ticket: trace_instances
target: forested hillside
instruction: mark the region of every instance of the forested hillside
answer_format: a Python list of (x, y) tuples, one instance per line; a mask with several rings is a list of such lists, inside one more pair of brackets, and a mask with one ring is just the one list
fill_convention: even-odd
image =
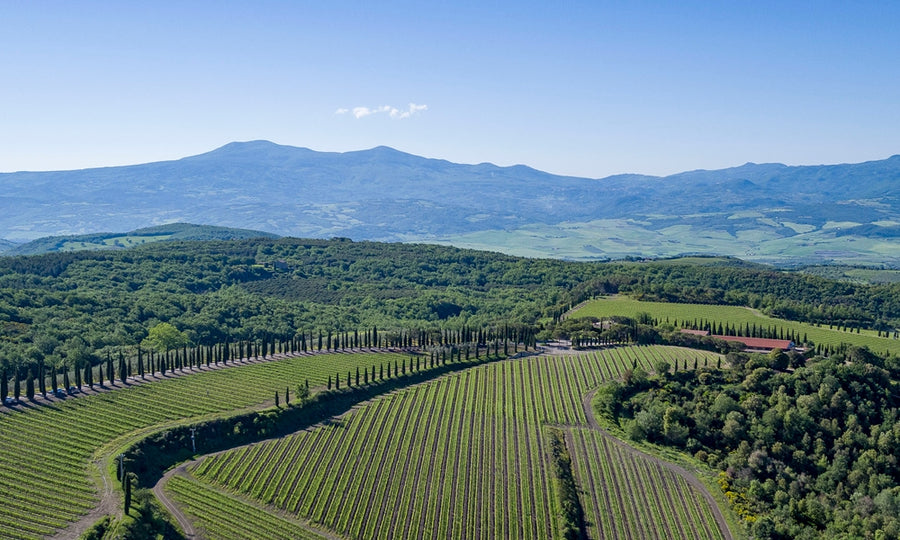
[(729, 353), (730, 370), (669, 371), (667, 365), (656, 369), (656, 376), (639, 369), (625, 376), (624, 383), (612, 382), (603, 387), (598, 398), (599, 408), (622, 427), (629, 438), (674, 446), (719, 471), (718, 484), (754, 538), (899, 538), (900, 522), (897, 518), (900, 507), (900, 472), (896, 455), (900, 433), (897, 385), (900, 367), (896, 357), (886, 360), (853, 346), (844, 353), (827, 358), (816, 357), (789, 371), (785, 354), (777, 350), (768, 356)]
[(830, 281), (814, 276), (787, 273), (730, 259), (701, 259), (686, 261), (583, 263), (521, 258), (439, 246), (285, 238), (153, 244), (120, 251), (60, 253), (0, 258), (0, 357), (4, 366), (53, 365), (72, 367), (86, 361), (96, 362), (110, 352), (131, 354), (154, 326), (166, 321), (184, 333), (191, 345), (205, 345), (267, 336), (286, 340), (299, 332), (351, 331), (369, 327), (447, 329), (517, 323), (544, 327), (571, 305), (598, 294), (624, 292), (643, 299), (752, 306), (784, 318), (862, 328), (894, 329), (900, 319), (900, 285), (868, 286)]

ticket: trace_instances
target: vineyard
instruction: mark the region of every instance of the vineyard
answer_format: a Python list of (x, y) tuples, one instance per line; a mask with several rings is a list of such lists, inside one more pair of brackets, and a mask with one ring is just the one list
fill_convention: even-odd
[[(283, 438), (236, 449), (202, 459), (191, 471), (196, 485), (189, 489), (180, 478), (172, 490), (179, 496), (190, 489), (203, 493), (224, 489), (350, 538), (554, 538), (560, 529), (559, 504), (549, 471), (545, 427), (548, 423), (565, 429), (575, 441), (575, 461), (591, 531), (598, 538), (673, 537), (722, 538), (707, 502), (679, 476), (646, 463), (640, 454), (620, 455), (622, 449), (605, 447), (599, 432), (588, 430), (582, 398), (590, 389), (636, 365), (649, 370), (658, 362), (713, 365), (718, 357), (710, 353), (670, 347), (626, 347), (577, 356), (542, 356), (483, 365), (384, 396), (333, 422)], [(210, 511), (195, 503), (184, 509), (208, 530), (225, 531)], [(241, 538), (240, 532), (211, 534), (215, 538)], [(615, 494), (603, 492), (600, 486), (616, 486)], [(631, 512), (624, 522), (618, 513)]]
[(726, 538), (717, 527), (710, 507), (698, 492), (683, 478), (659, 464), (613, 442), (606, 436), (596, 431), (577, 429), (572, 431), (572, 443), (575, 449), (575, 464), (578, 471), (577, 482), (584, 492), (584, 505), (589, 535), (593, 538), (644, 539), (671, 538), (706, 540)]
[(189, 376), (154, 376), (158, 381), (126, 385), (118, 381), (113, 390), (79, 398), (55, 399), (41, 405), (30, 405), (21, 410), (0, 409), (0, 453), (8, 457), (0, 462), (0, 491), (5, 495), (0, 509), (0, 538), (19, 539), (42, 538), (64, 528), (91, 510), (98, 503), (96, 486), (90, 476), (89, 464), (94, 453), (104, 444), (136, 430), (184, 419), (201, 417), (271, 403), (276, 391), (293, 390), (304, 384), (321, 388), (330, 377), (386, 364), (406, 361), (409, 355), (382, 353), (366, 354), (329, 354), (291, 357), (271, 362), (247, 364), (225, 369), (203, 370)]
[(692, 322), (702, 320), (719, 323), (728, 323), (733, 326), (755, 325), (762, 328), (772, 328), (786, 333), (790, 331), (799, 336), (805, 335), (816, 344), (837, 349), (842, 344), (864, 346), (877, 353), (889, 352), (895, 354), (900, 354), (900, 340), (884, 337), (878, 337), (874, 331), (862, 330), (858, 333), (769, 317), (744, 307), (729, 306), (638, 301), (624, 296), (617, 296), (591, 301), (570, 314), (570, 317), (598, 317), (625, 316), (634, 318), (641, 313), (646, 313), (660, 321), (668, 321), (673, 324), (677, 321), (683, 327)]
[(203, 484), (192, 482), (179, 476), (174, 476), (167, 484), (169, 490), (174, 494), (176, 501), (186, 509), (201, 525), (203, 537), (209, 540), (224, 540), (234, 538), (246, 539), (264, 537), (271, 540), (316, 540), (321, 538), (296, 521), (278, 516), (255, 505), (221, 493)]

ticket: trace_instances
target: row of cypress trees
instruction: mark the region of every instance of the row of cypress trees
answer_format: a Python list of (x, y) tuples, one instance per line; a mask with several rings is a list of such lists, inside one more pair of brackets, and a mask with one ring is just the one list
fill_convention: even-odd
[[(254, 340), (242, 340), (211, 345), (185, 346), (177, 349), (164, 351), (145, 350), (139, 346), (134, 357), (127, 359), (120, 350), (115, 360), (108, 351), (105, 360), (95, 364), (88, 362), (71, 370), (67, 368), (47, 368), (43, 363), (30, 365), (24, 370), (25, 396), (29, 399), (34, 399), (36, 382), (40, 393), (46, 398), (48, 381), (55, 395), (60, 388), (69, 393), (74, 388), (114, 385), (117, 378), (125, 385), (129, 377), (137, 376), (143, 378), (158, 373), (163, 376), (172, 372), (198, 369), (202, 367), (269, 358), (275, 355), (385, 348), (416, 349), (428, 349), (450, 351), (454, 354), (478, 357), (480, 349), (493, 349), (498, 355), (502, 345), (503, 353), (518, 352), (520, 345), (530, 349), (536, 345), (535, 332), (530, 326), (505, 326), (498, 328), (478, 328), (464, 327), (453, 330), (406, 329), (384, 333), (374, 326), (361, 332), (300, 332), (288, 338), (280, 338), (270, 335)], [(14, 399), (21, 399), (22, 383), (22, 370), (4, 367), (0, 371), (0, 398), (9, 395), (11, 381)]]

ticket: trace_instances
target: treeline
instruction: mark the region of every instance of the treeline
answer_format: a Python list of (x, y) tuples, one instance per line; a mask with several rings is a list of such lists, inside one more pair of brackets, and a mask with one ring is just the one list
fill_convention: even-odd
[(890, 332), (900, 325), (900, 284), (866, 285), (835, 281), (807, 274), (782, 272), (768, 267), (733, 260), (729, 263), (692, 265), (669, 261), (634, 263), (610, 263), (604, 266), (603, 275), (579, 285), (573, 292), (571, 306), (600, 294), (627, 293), (641, 300), (688, 303), (736, 305), (756, 308), (774, 317), (823, 325), (831, 325), (849, 329), (866, 328)]
[[(598, 294), (627, 293), (646, 299), (747, 305), (790, 318), (851, 328), (870, 327), (892, 332), (900, 319), (900, 288), (896, 286), (866, 286), (834, 282), (808, 275), (788, 274), (734, 260), (710, 261), (698, 266), (673, 262), (578, 263), (544, 259), (524, 259), (492, 253), (421, 244), (386, 244), (343, 240), (259, 239), (251, 240), (157, 243), (120, 251), (57, 253), (34, 256), (0, 257), (0, 367), (4, 367), (12, 385), (16, 374), (27, 390), (28, 379), (49, 381), (55, 373), (101, 381), (99, 367), (107, 357), (132, 357), (151, 329), (166, 322), (185, 334), (190, 347), (209, 347), (224, 343), (256, 342), (270, 335), (280, 340), (306, 336), (307, 346), (331, 330), (333, 339), (345, 339), (357, 328), (417, 329), (436, 340), (441, 332), (512, 325), (538, 326), (558, 318), (568, 307)], [(88, 363), (94, 368), (90, 375), (83, 370)], [(423, 339), (399, 335), (396, 339)]]
[[(169, 373), (253, 360), (265, 359), (276, 355), (391, 348), (428, 351), (431, 367), (474, 357), (477, 361), (482, 354), (506, 355), (535, 347), (537, 338), (533, 327), (507, 324), (499, 328), (473, 328), (466, 326), (458, 330), (436, 329), (431, 330), (413, 329), (380, 332), (377, 327), (361, 331), (334, 333), (330, 331), (314, 333), (298, 332), (289, 337), (265, 336), (258, 340), (244, 340), (204, 346), (188, 346), (182, 338), (177, 347), (170, 342), (157, 343), (159, 350), (137, 346), (133, 354), (127, 357), (119, 350), (115, 361), (108, 351), (104, 362), (95, 354), (83, 353), (71, 364), (48, 364), (40, 360), (11, 366), (0, 364), (0, 400), (11, 394), (16, 403), (21, 399), (24, 383), (24, 396), (31, 401), (38, 392), (46, 398), (49, 391), (52, 395), (69, 395), (86, 387), (113, 385), (117, 378), (124, 384), (130, 377), (164, 376)], [(401, 367), (395, 366), (393, 371), (406, 373), (406, 364)], [(340, 374), (336, 374), (334, 381), (336, 388), (340, 388)], [(361, 383), (358, 369), (355, 378), (357, 387)], [(347, 373), (346, 386), (351, 386), (351, 374)], [(391, 378), (391, 366), (387, 365), (387, 377)], [(369, 373), (363, 373), (363, 380), (368, 383)], [(385, 378), (383, 365), (378, 379)], [(415, 372), (419, 370), (419, 359), (416, 358)], [(372, 380), (377, 379), (373, 367)], [(409, 370), (414, 371), (411, 358)], [(164, 323), (155, 328), (170, 326)], [(179, 340), (177, 335), (168, 338)], [(329, 378), (328, 389), (333, 385)]]
[(788, 371), (786, 359), (776, 351), (767, 356), (729, 353), (730, 368), (670, 371), (667, 366), (659, 366), (654, 375), (635, 368), (620, 382), (609, 383), (599, 392), (596, 403), (602, 412), (619, 424), (629, 437), (677, 447), (719, 471), (719, 486), (751, 534), (757, 538), (900, 538), (900, 468), (895, 451), (900, 445), (900, 395), (895, 381), (900, 377), (900, 359), (878, 357), (864, 348), (850, 347), (843, 353), (827, 357), (817, 356)]
[(546, 428), (548, 449), (553, 473), (553, 481), (557, 495), (559, 507), (559, 536), (567, 540), (576, 540), (587, 538), (584, 511), (580, 501), (572, 467), (572, 460), (566, 444), (563, 431), (558, 428), (550, 426)]

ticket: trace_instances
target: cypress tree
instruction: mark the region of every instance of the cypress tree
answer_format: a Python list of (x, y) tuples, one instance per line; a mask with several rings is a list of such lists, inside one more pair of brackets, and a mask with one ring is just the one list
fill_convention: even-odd
[(75, 379), (76, 385), (80, 390), (82, 386), (82, 372), (79, 366), (76, 365), (73, 370), (75, 375)]
[(290, 404), (290, 400), (289, 387), (286, 387), (285, 394), (285, 403), (288, 407)]
[(107, 372), (110, 386), (114, 384), (114, 378), (115, 380), (113, 364), (109, 351), (107, 351), (107, 357), (106, 361), (107, 365)]
[(127, 516), (129, 514), (130, 510), (132, 495), (132, 479), (131, 477), (132, 473), (128, 473), (124, 475), (124, 512)]
[(275, 391), (275, 404), (276, 408), (279, 408), (280, 404), (279, 399), (279, 395), (278, 391)]
[(27, 369), (26, 382), (26, 396), (29, 400), (33, 400), (35, 395), (35, 389), (33, 371), (31, 368)]
[(99, 370), (98, 377), (98, 382), (101, 387), (105, 386), (104, 385), (103, 381), (104, 377), (103, 370), (103, 365), (102, 363), (98, 363), (98, 372)]
[(379, 380), (384, 380), (384, 366), (385, 365), (381, 364), (379, 366)]
[(356, 369), (355, 380), (356, 387), (360, 385), (360, 371), (358, 366)]
[(335, 381), (336, 389), (340, 389), (340, 380), (339, 373), (337, 373), (335, 377)]
[(38, 368), (38, 376), (39, 390), (44, 398), (48, 397), (47, 396), (46, 385), (46, 372), (44, 362), (40, 361)]
[(13, 387), (15, 401), (18, 401), (21, 396), (21, 390), (20, 381), (19, 368), (17, 365), (14, 369), (14, 389)]
[(327, 389), (329, 390), (331, 389), (332, 383), (331, 377), (329, 374), (327, 384)]
[(0, 370), (0, 405), (2, 405), (8, 395), (8, 376), (6, 366), (3, 366), (2, 370)]
[(351, 373), (348, 369), (347, 378), (347, 387), (351, 387)]
[(92, 367), (89, 361), (85, 364), (84, 373), (84, 378), (86, 385), (87, 383), (92, 390), (93, 388), (93, 376)]

